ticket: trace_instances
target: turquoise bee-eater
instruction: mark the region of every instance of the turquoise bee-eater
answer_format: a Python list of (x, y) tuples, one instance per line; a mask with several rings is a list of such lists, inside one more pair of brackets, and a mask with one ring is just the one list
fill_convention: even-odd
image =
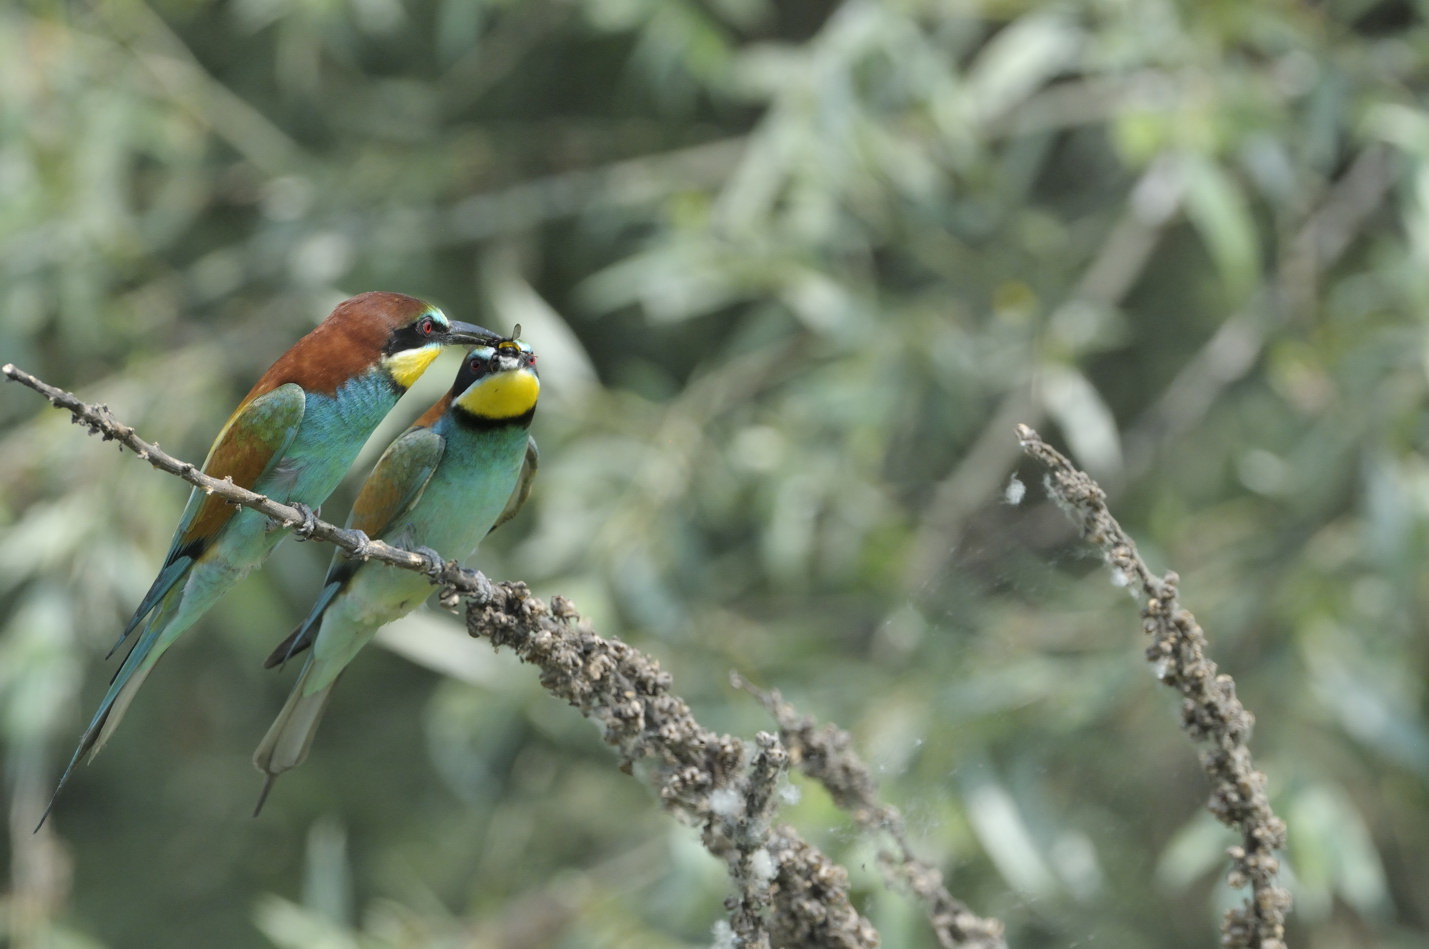
[[(408, 549), (429, 548), (447, 556), (469, 556), (485, 535), (515, 514), (529, 493), (537, 462), (535, 443), (528, 434), (540, 390), (533, 351), (523, 341), (507, 339), (469, 351), (450, 391), (387, 448), (360, 490), (346, 526)], [(254, 765), (267, 776), (255, 812), (256, 816), (278, 775), (306, 759), (329, 697), (342, 672), (381, 627), (412, 611), (433, 592), (425, 575), (375, 562), (364, 562), (335, 553), (318, 600), (298, 628), (268, 657), (269, 668), (310, 647), (310, 652), (287, 701), (254, 754)]]
[[(284, 503), (317, 508), (335, 488), (372, 432), (446, 345), (494, 342), (502, 337), (476, 325), (451, 321), (436, 306), (397, 293), (369, 292), (341, 302), (326, 319), (279, 358), (246, 395), (215, 438), (202, 470)], [(189, 498), (161, 570), (124, 629), (114, 649), (138, 633), (56, 788), (56, 797), (79, 761), (97, 751), (109, 739), (135, 694), (165, 650), (240, 579), (259, 565), (285, 535), (263, 515), (195, 489)]]

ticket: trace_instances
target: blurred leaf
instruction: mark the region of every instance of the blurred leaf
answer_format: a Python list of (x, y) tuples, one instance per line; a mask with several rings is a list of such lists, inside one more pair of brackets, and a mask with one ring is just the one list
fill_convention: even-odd
[(275, 945), (283, 949), (359, 949), (363, 942), (321, 911), (307, 910), (293, 903), (271, 896), (259, 901), (255, 911), (255, 922), (262, 933)]
[(975, 104), (981, 120), (986, 122), (998, 119), (1010, 109), (1023, 102), (1039, 87), (1074, 65), (1083, 41), (1082, 31), (1074, 21), (1058, 13), (1022, 15), (997, 34), (974, 61), (968, 71), (966, 96)]
[(1390, 910), (1390, 896), (1382, 862), (1362, 816), (1343, 793), (1332, 785), (1318, 785), (1298, 790), (1285, 808), (1285, 817), (1291, 830), (1289, 844), (1295, 856), (1296, 900), (1305, 914), (1312, 919), (1322, 920), (1329, 916), (1333, 899), (1342, 899), (1367, 919), (1384, 918)]
[(335, 923), (351, 925), (353, 913), (353, 896), (347, 849), (347, 836), (345, 830), (335, 819), (327, 818), (315, 822), (309, 830), (307, 840), (307, 863), (304, 884), (304, 906), (323, 915)]
[(983, 773), (970, 770), (961, 776), (969, 820), (987, 852), (1011, 887), (1033, 899), (1043, 900), (1053, 897), (1058, 891), (1057, 881), (1023, 816), (1018, 803), (1003, 784)]
[(1174, 893), (1183, 893), (1195, 882), (1216, 873), (1227, 861), (1226, 849), (1230, 844), (1229, 831), (1207, 812), (1199, 811), (1196, 816), (1177, 830), (1162, 852), (1156, 866), (1157, 879)]
[(1198, 155), (1188, 154), (1181, 158), (1186, 212), (1214, 259), (1232, 301), (1242, 301), (1247, 297), (1259, 279), (1261, 264), (1255, 227), (1241, 189), (1220, 166)]
[(1066, 366), (1047, 364), (1041, 370), (1041, 384), (1046, 411), (1057, 421), (1079, 463), (1099, 477), (1117, 477), (1122, 469), (1123, 461), (1117, 424), (1105, 402), (1083, 375)]

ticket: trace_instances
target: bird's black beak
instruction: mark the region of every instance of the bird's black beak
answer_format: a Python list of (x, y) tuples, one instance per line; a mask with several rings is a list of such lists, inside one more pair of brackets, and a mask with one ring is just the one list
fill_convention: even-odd
[(451, 321), (448, 331), (443, 334), (443, 341), (448, 344), (475, 345), (491, 346), (505, 337), (501, 335), (478, 325), (459, 321)]

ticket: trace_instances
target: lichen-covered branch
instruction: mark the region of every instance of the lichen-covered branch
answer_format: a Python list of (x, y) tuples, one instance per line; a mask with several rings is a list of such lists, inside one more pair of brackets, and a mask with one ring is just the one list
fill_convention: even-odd
[(1240, 833), (1241, 843), (1228, 849), (1233, 865), (1228, 879), (1236, 887), (1250, 886), (1250, 899), (1228, 912), (1222, 926), (1222, 945), (1234, 949), (1285, 949), (1285, 919), (1291, 904), (1290, 892), (1277, 884), (1278, 860), (1274, 853), (1285, 846), (1286, 826), (1273, 812), (1266, 795), (1264, 774), (1255, 769), (1247, 745), (1254, 719), (1236, 697), (1234, 680), (1206, 656), (1207, 641), (1194, 616), (1179, 603), (1177, 574), (1155, 577), (1138, 553), (1135, 545), (1108, 510), (1104, 490), (1060, 453), (1046, 444), (1033, 429), (1023, 424), (1016, 429), (1023, 451), (1049, 469), (1045, 484), (1051, 498), (1079, 528), (1084, 539), (1100, 550), (1117, 583), (1127, 585), (1141, 604), (1142, 624), (1151, 641), (1145, 653), (1161, 682), (1181, 693), (1183, 729), (1202, 747), (1201, 762), (1213, 786), (1208, 807), (1217, 818)]

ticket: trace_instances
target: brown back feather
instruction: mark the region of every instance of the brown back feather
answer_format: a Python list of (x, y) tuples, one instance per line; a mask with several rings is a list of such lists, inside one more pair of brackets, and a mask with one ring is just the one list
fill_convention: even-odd
[[(211, 448), (204, 470), (212, 477), (231, 476), (235, 484), (251, 489), (272, 457), (243, 443), (245, 433), (227, 426), (249, 403), (260, 396), (292, 381), (307, 391), (334, 395), (339, 385), (376, 363), (392, 331), (408, 324), (429, 307), (425, 302), (403, 294), (376, 291), (360, 294), (339, 303), (329, 316), (278, 358), (241, 401), (226, 424), (224, 437)], [(237, 510), (216, 496), (206, 497), (183, 539), (183, 545), (211, 538)]]
[(421, 300), (398, 293), (374, 291), (355, 296), (339, 304), (325, 320), (280, 357), (258, 381), (239, 405), (239, 409), (258, 396), (288, 382), (297, 382), (307, 391), (332, 395), (341, 384), (377, 361), (391, 333), (416, 319), (429, 305)]

